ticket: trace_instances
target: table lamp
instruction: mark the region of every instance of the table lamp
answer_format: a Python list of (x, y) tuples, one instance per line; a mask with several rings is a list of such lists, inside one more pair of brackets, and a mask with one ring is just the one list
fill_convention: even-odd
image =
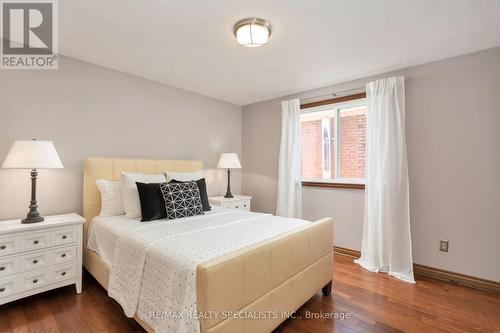
[(36, 182), (38, 174), (37, 169), (62, 169), (63, 166), (52, 142), (50, 141), (39, 141), (35, 139), (28, 141), (15, 141), (10, 150), (1, 168), (16, 169), (31, 169), (31, 198), (28, 215), (20, 222), (25, 223), (33, 223), (42, 222), (44, 219), (39, 213), (37, 209), (38, 207), (36, 197)]
[(230, 181), (230, 176), (231, 170), (229, 169), (240, 169), (241, 167), (240, 160), (239, 162), (238, 155), (235, 153), (222, 153), (219, 160), (217, 167), (218, 168), (222, 168), (227, 169), (227, 175), (228, 179), (227, 190), (226, 195), (223, 197), (228, 198), (233, 198), (233, 195), (231, 194)]

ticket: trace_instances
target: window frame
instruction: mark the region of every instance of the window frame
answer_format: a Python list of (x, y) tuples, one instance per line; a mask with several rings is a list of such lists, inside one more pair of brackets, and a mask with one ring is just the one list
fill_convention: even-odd
[(302, 186), (306, 186), (338, 188), (364, 189), (366, 178), (361, 179), (353, 178), (342, 178), (336, 177), (339, 173), (340, 170), (339, 149), (341, 143), (341, 139), (338, 135), (341, 126), (340, 115), (341, 110), (349, 107), (366, 106), (366, 93), (360, 93), (354, 95), (344, 96), (326, 100), (303, 104), (301, 106), (301, 115), (303, 114), (314, 113), (324, 111), (334, 111), (335, 126), (334, 129), (334, 140), (333, 144), (335, 145), (335, 164), (330, 166), (330, 171), (335, 177), (331, 179), (314, 179), (302, 178)]

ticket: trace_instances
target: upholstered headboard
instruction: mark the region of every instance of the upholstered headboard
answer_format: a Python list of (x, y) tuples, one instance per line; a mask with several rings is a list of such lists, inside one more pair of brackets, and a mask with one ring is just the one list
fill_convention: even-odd
[(203, 169), (203, 162), (195, 160), (159, 160), (137, 159), (107, 158), (90, 157), (85, 160), (84, 166), (83, 183), (83, 215), (86, 220), (84, 227), (84, 236), (86, 245), (87, 230), (92, 219), (100, 213), (101, 203), (100, 193), (96, 184), (97, 179), (117, 180), (121, 180), (121, 172), (134, 172), (154, 174), (158, 174), (167, 171), (183, 172), (198, 171)]

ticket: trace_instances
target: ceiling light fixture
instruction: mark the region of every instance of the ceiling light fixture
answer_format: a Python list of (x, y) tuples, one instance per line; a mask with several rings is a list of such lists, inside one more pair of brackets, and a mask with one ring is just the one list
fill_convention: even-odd
[(234, 34), (239, 44), (248, 47), (258, 47), (266, 44), (271, 34), (271, 26), (269, 22), (265, 20), (258, 18), (247, 18), (237, 22), (234, 26)]

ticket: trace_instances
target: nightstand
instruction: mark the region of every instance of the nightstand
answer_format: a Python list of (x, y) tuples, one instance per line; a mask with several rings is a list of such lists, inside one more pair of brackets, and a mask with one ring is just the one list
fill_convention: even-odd
[(77, 214), (66, 214), (45, 217), (45, 221), (39, 223), (21, 224), (21, 220), (0, 221), (0, 304), (6, 303), (52, 289), (68, 285), (75, 284), (77, 293), (81, 293), (82, 283), (82, 227), (85, 220)]
[(214, 197), (209, 197), (209, 203), (212, 205), (224, 207), (230, 209), (240, 209), (250, 211), (251, 205), (251, 201), (252, 197), (239, 195), (234, 195), (234, 198), (226, 198), (222, 196)]

